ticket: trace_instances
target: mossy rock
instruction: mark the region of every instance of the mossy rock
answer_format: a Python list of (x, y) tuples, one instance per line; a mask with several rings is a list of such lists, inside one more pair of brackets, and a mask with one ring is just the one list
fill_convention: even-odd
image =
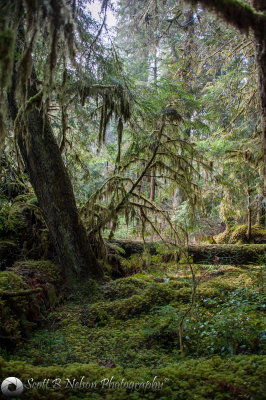
[(3, 271), (1, 272), (0, 273), (0, 292), (3, 291), (9, 291), (7, 290), (13, 291), (17, 291), (19, 290), (28, 288), (28, 286), (19, 275), (12, 271)]
[(231, 233), (229, 229), (226, 229), (226, 230), (215, 236), (214, 237), (215, 240), (217, 244), (224, 244), (229, 243), (231, 235)]
[[(247, 233), (248, 229), (248, 225), (238, 225), (240, 226), (235, 226), (228, 229), (216, 236), (215, 235), (215, 240), (217, 244), (244, 244), (248, 243)], [(250, 243), (259, 244), (266, 244), (266, 230), (259, 225), (253, 225), (251, 228), (251, 234)]]
[(27, 320), (26, 315), (29, 310), (29, 302), (28, 298), (21, 297), (18, 302), (18, 298), (14, 297), (6, 298), (2, 297), (2, 295), (8, 292), (14, 292), (23, 291), (29, 289), (29, 287), (23, 280), (20, 276), (15, 273), (11, 271), (2, 271), (0, 274), (0, 333), (3, 339), (12, 340), (16, 340), (20, 339), (23, 331), (23, 321), (25, 322)]
[[(234, 244), (239, 243), (248, 243), (247, 233), (248, 227), (247, 225), (243, 225), (236, 227), (231, 234), (230, 243)], [(266, 230), (262, 228), (262, 227), (258, 225), (254, 225), (251, 229), (251, 235), (250, 242), (255, 244), (266, 243)]]
[[(60, 283), (61, 279), (61, 273), (60, 268), (48, 261), (43, 260), (39, 261), (27, 260), (29, 261), (17, 262), (14, 267), (6, 271), (0, 272), (0, 305), (1, 335), (9, 341), (17, 340), (24, 336), (29, 334), (30, 330), (39, 322), (43, 314), (56, 305), (59, 301), (57, 296), (56, 289), (54, 285)], [(40, 292), (22, 296), (11, 297), (8, 293), (23, 293), (24, 291), (41, 288)]]
[(38, 278), (39, 281), (44, 283), (48, 282), (50, 283), (57, 284), (61, 282), (62, 278), (62, 269), (58, 266), (49, 261), (45, 260), (27, 260), (23, 261), (17, 261), (12, 269), (18, 274), (25, 277), (26, 280), (31, 274)]
[(55, 251), (47, 228), (45, 224), (41, 209), (37, 205), (34, 197), (31, 198), (27, 195), (20, 195), (15, 200), (13, 204), (7, 206), (0, 211), (0, 239), (16, 242), (21, 252), (22, 257), (27, 258), (32, 258), (37, 259), (51, 257), (55, 255)]
[[(259, 400), (263, 399), (265, 391), (264, 376), (266, 364), (264, 356), (236, 356), (232, 358), (222, 358), (217, 356), (208, 359), (202, 358), (195, 360), (187, 360), (174, 363), (166, 367), (156, 368), (144, 368), (134, 369), (129, 368), (123, 369), (119, 366), (112, 368), (105, 368), (95, 363), (87, 364), (74, 363), (63, 366), (58, 365), (46, 367), (33, 366), (23, 362), (15, 361), (6, 362), (0, 357), (0, 368), (2, 377), (15, 376), (29, 387), (24, 389), (23, 398), (33, 400), (62, 399), (76, 400), (80, 399), (87, 400), (95, 399), (136, 400), (146, 399), (199, 400), (213, 399), (220, 400), (250, 399)], [(45, 378), (50, 380), (47, 388), (32, 388), (32, 382), (43, 382)], [(58, 386), (54, 390), (52, 381), (57, 378)], [(79, 382), (89, 382), (86, 386), (77, 387)], [(78, 384), (74, 388), (69, 382)], [(138, 386), (133, 384), (139, 382)]]
[(4, 239), (20, 239), (22, 235), (23, 231), (25, 231), (26, 227), (26, 222), (20, 210), (16, 208), (12, 208), (11, 206), (7, 206), (0, 211), (0, 238)]

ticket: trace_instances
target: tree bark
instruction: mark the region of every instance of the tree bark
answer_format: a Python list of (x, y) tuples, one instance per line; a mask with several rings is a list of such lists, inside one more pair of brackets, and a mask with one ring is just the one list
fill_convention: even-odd
[[(255, 32), (256, 43), (256, 58), (258, 73), (258, 83), (260, 99), (261, 113), (261, 123), (263, 147), (264, 162), (263, 177), (264, 182), (263, 187), (263, 199), (261, 203), (262, 207), (262, 213), (261, 211), (262, 219), (261, 224), (265, 226), (266, 223), (265, 214), (266, 184), (266, 39), (264, 35), (259, 32)], [(253, 4), (254, 8), (258, 11), (266, 12), (266, 6), (264, 0), (253, 0)]]
[[(101, 278), (103, 274), (94, 254), (86, 232), (86, 230), (79, 217), (71, 182), (64, 164), (48, 118), (44, 113), (43, 108), (39, 111), (33, 104), (27, 114), (27, 134), (25, 137), (25, 128), (17, 113), (19, 113), (14, 94), (16, 86), (16, 73), (14, 72), (12, 80), (12, 86), (8, 95), (9, 111), (14, 122), (18, 118), (17, 124), (18, 128), (17, 139), (20, 151), (32, 185), (34, 189), (44, 215), (45, 221), (49, 229), (58, 257), (64, 268), (67, 275), (72, 277), (89, 276)], [(31, 96), (37, 93), (36, 87), (30, 87)]]
[(102, 274), (87, 237), (86, 231), (79, 217), (74, 196), (72, 185), (61, 156), (59, 148), (53, 135), (51, 127), (47, 117), (45, 119), (45, 128), (43, 134), (43, 114), (36, 109), (29, 112), (28, 119), (28, 128), (30, 135), (29, 151), (27, 151), (26, 143), (21, 131), (18, 137), (18, 142), (21, 153), (41, 208), (43, 211), (46, 223), (51, 233), (57, 253), (65, 269), (71, 274), (75, 272), (78, 276), (82, 274), (91, 274), (98, 277)]
[(248, 225), (247, 236), (248, 242), (250, 242), (251, 236), (251, 192), (248, 185), (247, 186), (248, 203)]
[(263, 226), (264, 225), (265, 217), (265, 213), (264, 200), (263, 195), (260, 195), (258, 199), (257, 214), (257, 219), (256, 223), (259, 225)]
[(156, 185), (155, 178), (155, 167), (152, 167), (151, 173), (150, 186), (150, 200), (153, 201), (155, 200), (155, 183)]

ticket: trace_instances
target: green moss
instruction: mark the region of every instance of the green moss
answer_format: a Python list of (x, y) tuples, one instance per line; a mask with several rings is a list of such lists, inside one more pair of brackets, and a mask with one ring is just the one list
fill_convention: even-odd
[[(177, 264), (170, 271), (161, 270), (161, 263), (157, 262), (161, 277), (168, 276), (169, 281), (162, 279), (161, 283), (153, 282), (154, 275), (148, 274), (149, 280), (129, 277), (101, 284), (94, 281), (82, 282), (82, 292), (77, 285), (75, 292), (79, 292), (78, 299), (73, 299), (57, 307), (49, 315), (46, 321), (46, 328), (35, 331), (22, 346), (9, 356), (9, 363), (5, 362), (4, 373), (11, 372), (22, 379), (27, 379), (28, 374), (36, 380), (52, 377), (71, 378), (86, 377), (88, 381), (114, 376), (114, 379), (148, 380), (151, 375), (169, 379), (163, 391), (157, 392), (153, 391), (139, 392), (110, 390), (76, 391), (60, 390), (55, 393), (38, 390), (24, 393), (23, 397), (37, 400), (49, 398), (90, 399), (156, 398), (169, 399), (236, 399), (236, 392), (239, 398), (261, 399), (262, 390), (255, 381), (261, 379), (263, 356), (263, 295), (258, 290), (256, 280), (261, 267), (257, 266), (219, 266), (215, 265), (193, 266), (197, 273), (197, 291), (194, 307), (184, 320), (184, 330), (183, 341), (186, 357), (181, 356), (179, 345), (179, 322), (191, 301), (191, 278), (189, 274), (184, 278), (185, 268)], [(11, 362), (10, 357), (16, 360)], [(187, 357), (197, 358), (192, 360)]]
[(6, 207), (0, 211), (0, 235), (3, 239), (16, 237), (20, 230), (24, 230), (26, 227), (25, 221), (22, 216), (20, 212), (14, 212), (12, 208), (13, 207), (8, 206)]
[(216, 244), (212, 245), (193, 245), (189, 246), (190, 252), (193, 253), (193, 258), (195, 263), (210, 263), (215, 261), (215, 257), (218, 256), (219, 258), (219, 264), (237, 265), (246, 264), (256, 263), (261, 262), (264, 257), (266, 253), (266, 244), (227, 244), (221, 245)]
[(122, 278), (105, 285), (104, 288), (104, 298), (112, 300), (117, 299), (129, 298), (133, 295), (140, 294), (147, 286), (148, 285), (146, 281), (138, 278), (136, 277), (129, 277), (127, 278)]
[[(238, 225), (240, 226), (235, 226), (230, 228), (230, 230), (228, 229), (223, 232), (215, 237), (217, 244), (224, 244), (228, 243), (235, 244), (241, 244), (248, 243), (247, 234), (248, 226), (246, 225)], [(254, 225), (251, 229), (251, 236), (250, 243), (258, 244), (262, 244), (266, 243), (266, 230), (262, 227), (258, 225)]]
[(3, 271), (1, 272), (0, 273), (0, 291), (4, 291), (8, 290), (12, 291), (16, 291), (27, 287), (27, 286), (21, 277), (12, 271)]
[[(121, 369), (120, 367), (106, 368), (95, 363), (85, 364), (76, 363), (63, 366), (38, 367), (16, 361), (6, 362), (0, 358), (0, 365), (3, 376), (15, 376), (27, 384), (29, 379), (34, 378), (34, 382), (42, 382), (45, 378), (52, 380), (60, 377), (62, 386), (60, 390), (54, 391), (51, 387), (47, 389), (28, 389), (24, 391), (23, 398), (32, 400), (61, 399), (67, 398), (72, 400), (79, 399), (115, 399), (119, 400), (128, 399), (176, 399), (183, 400), (192, 399), (199, 400), (214, 399), (219, 400), (236, 399), (236, 393), (239, 398), (252, 398), (256, 400), (262, 399), (264, 394), (264, 384), (265, 358), (261, 356), (237, 356), (233, 358), (225, 358), (215, 357), (208, 359), (189, 360), (175, 363), (164, 368), (155, 368)], [(152, 382), (156, 376), (155, 382), (161, 383), (160, 389), (150, 385), (144, 390), (140, 388), (133, 390), (123, 388), (102, 387), (102, 380), (106, 379), (105, 383), (112, 378), (112, 382), (121, 382), (123, 378), (125, 382)], [(80, 389), (65, 388), (67, 379), (79, 381), (83, 377), (85, 382), (96, 382), (96, 387)]]
[(13, 270), (20, 274), (26, 274), (33, 273), (38, 275), (38, 279), (42, 282), (59, 283), (62, 278), (62, 271), (60, 267), (46, 260), (38, 260), (40, 261), (32, 260), (27, 260), (23, 261), (17, 261), (14, 265)]
[(32, 193), (28, 194), (19, 195), (14, 199), (14, 203), (19, 203), (30, 204), (37, 205), (38, 203), (36, 196), (35, 197), (34, 193)]
[[(60, 268), (47, 261), (35, 261), (29, 260), (22, 262), (17, 262), (13, 268), (8, 271), (0, 272), (0, 308), (1, 334), (11, 340), (17, 340), (29, 332), (44, 312), (48, 309), (55, 306), (58, 302), (58, 298), (53, 283), (59, 283), (61, 279)], [(30, 284), (33, 272), (38, 281), (34, 280), (34, 288), (41, 286), (44, 289), (38, 295), (32, 294), (28, 296), (10, 297), (4, 297), (1, 300), (1, 292), (21, 292), (32, 288)]]
[(222, 244), (229, 243), (230, 237), (231, 237), (231, 233), (229, 229), (226, 229), (225, 231), (215, 236), (214, 238), (217, 244)]
[(187, 302), (190, 298), (191, 294), (191, 289), (188, 287), (182, 288), (178, 290), (174, 290), (168, 285), (154, 283), (140, 294), (138, 295), (134, 295), (127, 299), (117, 300), (110, 302), (99, 302), (87, 308), (84, 308), (82, 318), (83, 323), (88, 326), (93, 326), (97, 323), (99, 325), (103, 325), (107, 324), (111, 317), (120, 320), (131, 318), (144, 312), (149, 312), (154, 306), (159, 305), (166, 304), (171, 301), (183, 301)]
[(27, 310), (28, 304), (28, 300), (22, 297), (18, 302), (16, 298), (11, 298), (3, 300), (1, 297), (1, 293), (6, 292), (14, 292), (22, 290), (29, 289), (28, 285), (22, 280), (22, 278), (13, 272), (9, 271), (0, 272), (0, 332), (3, 337), (13, 338), (19, 339), (21, 336), (23, 328), (20, 322), (25, 318), (25, 314)]
[(152, 282), (153, 280), (153, 279), (145, 274), (141, 273), (143, 274), (138, 273), (136, 274), (135, 274), (131, 277), (136, 278), (140, 280), (148, 282)]

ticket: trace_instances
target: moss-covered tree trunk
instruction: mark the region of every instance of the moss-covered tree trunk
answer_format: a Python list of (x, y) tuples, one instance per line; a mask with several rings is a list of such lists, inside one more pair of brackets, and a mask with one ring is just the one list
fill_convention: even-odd
[(21, 153), (41, 208), (42, 208), (47, 225), (51, 233), (56, 250), (61, 261), (66, 270), (71, 273), (75, 271), (77, 275), (86, 273), (96, 276), (100, 276), (101, 272), (91, 246), (88, 240), (85, 228), (80, 220), (77, 209), (71, 182), (61, 157), (59, 148), (53, 135), (50, 124), (46, 117), (45, 124), (44, 134), (42, 133), (43, 121), (42, 113), (35, 109), (29, 112), (29, 126), (30, 138), (29, 151), (27, 151), (26, 144), (21, 131), (18, 137), (18, 142)]
[[(264, 177), (264, 189), (263, 193), (264, 201), (261, 202), (262, 209), (260, 221), (264, 226), (266, 222), (265, 217), (265, 210), (266, 188), (266, 38), (264, 32), (256, 31), (255, 35), (257, 43), (256, 44), (256, 56), (258, 72), (258, 82), (260, 98), (261, 110), (261, 124), (263, 139), (264, 166), (263, 179)], [(253, 7), (258, 11), (264, 12), (266, 15), (266, 4), (265, 0), (252, 0)]]
[[(25, 136), (25, 126), (22, 125), (24, 121), (19, 119), (17, 104), (14, 96), (16, 84), (15, 83), (16, 78), (14, 75), (12, 87), (9, 94), (9, 108), (13, 121), (17, 120), (17, 140), (22, 157), (37, 197), (59, 258), (67, 274), (73, 276), (89, 275), (96, 277), (102, 277), (102, 271), (99, 266), (95, 257), (85, 229), (79, 217), (71, 182), (64, 164), (48, 118), (44, 113), (43, 109), (39, 110), (33, 103), (26, 116), (27, 126)], [(36, 94), (36, 90), (33, 86), (31, 89), (31, 95)]]

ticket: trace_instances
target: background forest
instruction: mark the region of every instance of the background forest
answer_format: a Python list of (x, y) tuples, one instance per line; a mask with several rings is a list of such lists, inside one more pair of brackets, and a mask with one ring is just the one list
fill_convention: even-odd
[[(51, 387), (25, 388), (21, 398), (30, 399), (154, 399), (263, 399), (263, 374), (265, 344), (264, 295), (266, 240), (265, 219), (266, 153), (266, 7), (263, 0), (184, 1), (180, 0), (105, 0), (101, 2), (86, 0), (0, 0), (0, 312), (0, 377), (16, 376), (25, 383), (32, 378), (36, 381), (85, 377), (88, 382), (98, 382), (97, 387), (55, 389)], [(155, 375), (163, 385), (134, 390), (121, 384), (121, 378), (128, 382), (151, 382)], [(121, 385), (116, 387), (101, 384), (102, 379), (112, 378)]]

